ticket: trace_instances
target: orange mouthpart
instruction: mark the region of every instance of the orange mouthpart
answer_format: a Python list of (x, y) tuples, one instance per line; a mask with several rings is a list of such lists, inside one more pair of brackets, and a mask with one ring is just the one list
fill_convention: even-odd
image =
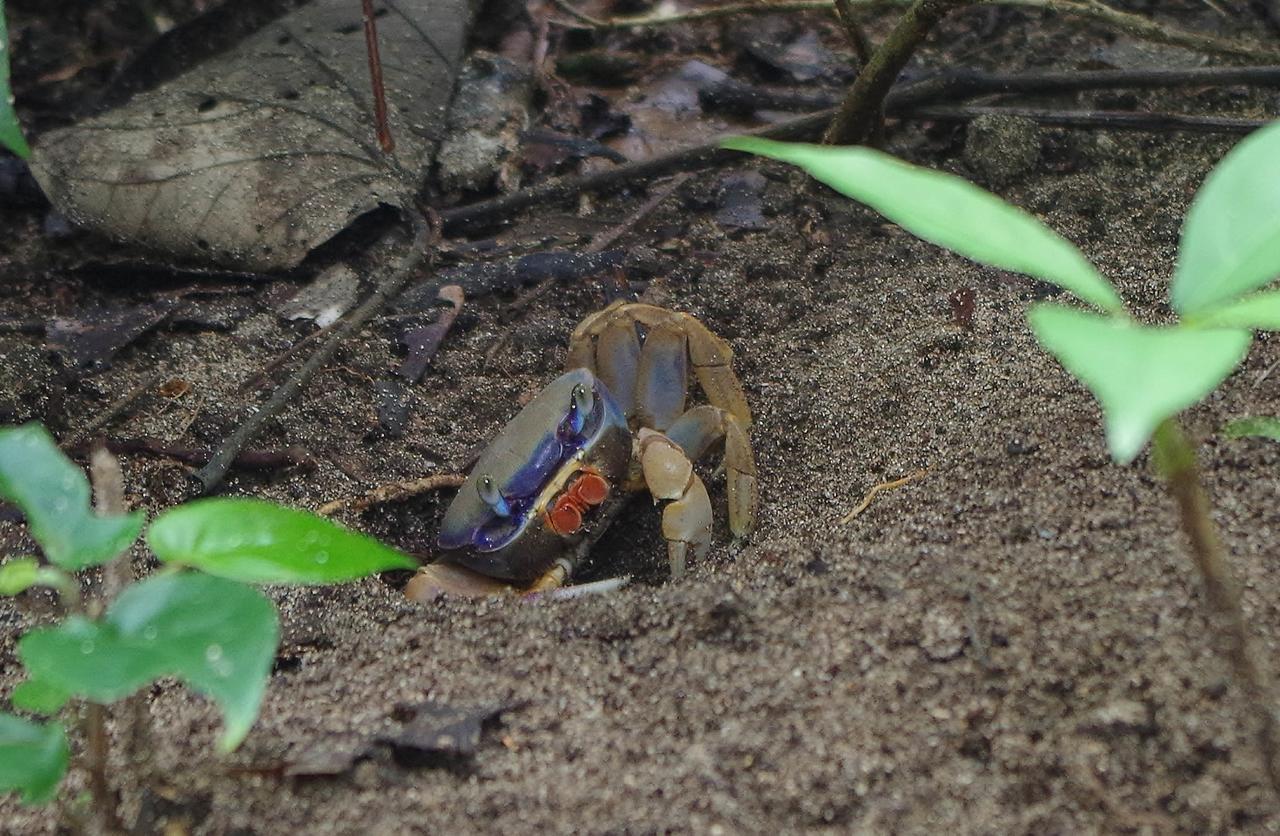
[(563, 536), (575, 533), (582, 526), (584, 513), (591, 507), (600, 505), (607, 499), (610, 489), (608, 481), (598, 473), (593, 471), (584, 471), (552, 505), (544, 514), (545, 523), (556, 533)]
[(582, 523), (582, 516), (581, 512), (569, 496), (561, 496), (546, 514), (546, 521), (555, 533), (562, 535), (572, 534), (580, 528)]
[(596, 473), (586, 472), (575, 482), (569, 492), (587, 506), (596, 506), (602, 504), (608, 496), (609, 490), (609, 484), (603, 477)]

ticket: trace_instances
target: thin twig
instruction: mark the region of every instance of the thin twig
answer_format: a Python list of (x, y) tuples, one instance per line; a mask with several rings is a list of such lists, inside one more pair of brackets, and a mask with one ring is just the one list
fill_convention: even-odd
[(362, 0), (364, 30), (373, 97), (376, 133), (382, 152), (389, 154), (394, 151), (395, 145), (388, 123), (387, 107), (374, 10), (373, 0)]
[[(887, 114), (900, 118), (913, 118), (913, 108), (942, 99), (1002, 92), (1058, 92), (1119, 87), (1152, 87), (1250, 83), (1264, 85), (1280, 84), (1280, 67), (1188, 69), (1184, 70), (1096, 71), (1077, 73), (1033, 73), (1021, 75), (988, 74), (965, 71), (949, 73), (893, 90), (885, 101)], [(586, 191), (599, 190), (681, 171), (710, 167), (741, 159), (740, 153), (721, 150), (718, 140), (586, 175), (554, 179), (507, 195), (442, 211), (439, 216), (446, 228), (491, 221), (532, 206), (548, 204)], [(739, 134), (785, 140), (807, 140), (817, 138), (830, 121), (835, 109), (824, 109)], [(1221, 130), (1242, 130), (1240, 123), (1224, 120)], [(1177, 117), (1173, 122), (1190, 118), (1203, 121), (1217, 117)]]
[(383, 485), (358, 497), (336, 500), (326, 503), (318, 508), (316, 513), (323, 516), (330, 516), (340, 511), (347, 510), (358, 512), (375, 505), (407, 499), (426, 493), (443, 489), (460, 487), (466, 481), (466, 476), (461, 474), (438, 474), (405, 482), (397, 482)]
[[(671, 180), (647, 200), (634, 212), (620, 223), (595, 235), (582, 251), (586, 255), (605, 251), (623, 235), (654, 211), (674, 193), (691, 175), (687, 173), (682, 173)], [(505, 316), (510, 317), (525, 309), (549, 290), (556, 283), (552, 280), (541, 283), (519, 296), (509, 304), (504, 312)], [(490, 361), (506, 342), (508, 337), (504, 334), (485, 355)]]
[(951, 12), (972, 4), (975, 0), (917, 0), (903, 15), (854, 80), (823, 136), (823, 143), (849, 145), (865, 143), (872, 135), (885, 106), (885, 100), (902, 69), (936, 24)]
[(1219, 133), (1248, 133), (1269, 124), (1271, 120), (1164, 113), (1142, 113), (1107, 111), (1058, 110), (1034, 108), (985, 106), (962, 106), (958, 107), (928, 107), (911, 110), (908, 118), (944, 121), (970, 121), (983, 115), (1000, 115), (1027, 118), (1044, 125), (1081, 128), (1099, 128), (1115, 130), (1169, 131), (1189, 131)]
[(874, 485), (868, 491), (858, 505), (848, 513), (838, 520), (838, 524), (843, 525), (851, 521), (865, 511), (879, 493), (904, 486), (923, 477), (928, 473), (927, 469), (920, 469), (899, 479)]
[[(1180, 46), (1207, 53), (1251, 58), (1273, 59), (1280, 55), (1280, 51), (1267, 45), (1244, 42), (1208, 35), (1163, 24), (1139, 15), (1118, 10), (1095, 0), (978, 0), (981, 4), (1044, 9), (1071, 16), (1083, 17), (1104, 22), (1140, 39)], [(669, 25), (749, 15), (831, 10), (835, 0), (787, 0), (771, 3), (748, 2), (731, 4), (677, 14), (656, 13), (600, 19), (584, 15), (565, 0), (555, 0), (556, 5), (578, 21), (561, 25), (601, 29), (617, 29)], [(854, 7), (868, 10), (908, 6), (913, 0), (849, 0)]]
[(156, 386), (164, 375), (161, 370), (150, 375), (111, 404), (104, 410), (82, 427), (69, 434), (60, 444), (64, 447), (74, 446), (82, 440), (114, 421), (128, 409), (136, 400)]
[[(207, 449), (185, 446), (146, 436), (142, 437), (120, 438), (103, 437), (99, 440), (109, 452), (118, 455), (142, 455), (168, 458), (192, 466), (206, 466), (211, 460), (214, 454)], [(232, 461), (233, 468), (253, 470), (275, 470), (293, 467), (314, 467), (315, 461), (308, 451), (299, 447), (286, 447), (278, 449), (241, 449)], [(64, 448), (70, 455), (77, 457), (83, 453), (84, 444)]]
[(834, 0), (834, 6), (837, 16), (843, 27), (857, 62), (856, 66), (859, 70), (869, 62), (872, 54), (871, 45), (857, 18), (857, 13), (853, 6), (852, 0)]
[(342, 342), (355, 333), (382, 310), (413, 276), (425, 259), (437, 236), (435, 228), (422, 217), (414, 214), (415, 233), (408, 252), (363, 303), (348, 315), (296, 372), (275, 390), (266, 403), (252, 410), (248, 416), (219, 447), (209, 463), (195, 474), (201, 493), (208, 493), (218, 486), (241, 449), (260, 429), (264, 422), (282, 412), (292, 399), (333, 356)]

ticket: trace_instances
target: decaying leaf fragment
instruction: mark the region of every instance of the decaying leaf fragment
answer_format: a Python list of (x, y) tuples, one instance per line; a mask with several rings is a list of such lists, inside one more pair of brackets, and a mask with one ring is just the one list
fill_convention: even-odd
[(474, 0), (381, 0), (375, 5), (394, 153), (383, 154), (374, 135), (372, 98), (359, 2), (348, 0), (318, 0), (270, 24), (232, 50), (117, 109), (41, 138), (31, 167), (54, 205), (77, 221), (116, 238), (137, 242), (180, 258), (196, 258), (254, 270), (289, 268), (361, 215), (382, 204), (406, 206), (430, 165), (442, 128), (474, 11)]

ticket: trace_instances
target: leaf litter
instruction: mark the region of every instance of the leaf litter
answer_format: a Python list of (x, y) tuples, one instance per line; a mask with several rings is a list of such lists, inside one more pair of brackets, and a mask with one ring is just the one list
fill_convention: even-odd
[(292, 267), (357, 218), (383, 205), (407, 207), (432, 163), (473, 15), (472, 0), (446, 0), (425, 4), (386, 0), (380, 3), (379, 36), (395, 151), (384, 155), (373, 136), (371, 97), (359, 5), (345, 0), (319, 0), (273, 22), (231, 50), (112, 111), (45, 135), (36, 149), (31, 169), (56, 207), (76, 221), (114, 238), (131, 241), (183, 260), (210, 261), (239, 268), (265, 271)]

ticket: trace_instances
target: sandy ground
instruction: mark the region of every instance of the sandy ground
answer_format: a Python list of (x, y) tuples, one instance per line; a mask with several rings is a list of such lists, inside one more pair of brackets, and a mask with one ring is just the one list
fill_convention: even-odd
[[(126, 785), (126, 810), (150, 830), (183, 824), (205, 834), (543, 832), (1268, 832), (1280, 829), (1280, 813), (1261, 768), (1253, 720), (1209, 638), (1201, 591), (1166, 499), (1145, 455), (1129, 468), (1109, 463), (1094, 401), (1033, 343), (1022, 312), (1053, 289), (950, 256), (768, 164), (767, 232), (726, 233), (688, 196), (714, 189), (719, 173), (701, 174), (625, 243), (660, 247), (672, 270), (650, 290), (730, 339), (756, 420), (752, 433), (763, 487), (759, 529), (748, 546), (730, 554), (722, 519), (714, 552), (678, 584), (665, 582), (656, 514), (637, 501), (596, 549), (588, 578), (637, 571), (642, 580), (619, 592), (567, 602), (405, 602), (403, 575), (324, 590), (276, 590), (286, 636), (258, 725), (237, 754), (215, 755), (216, 710), (171, 682), (148, 691), (155, 775)], [(387, 322), (350, 345), (261, 444), (302, 444), (320, 460), (316, 471), (233, 479), (227, 489), (310, 507), (381, 483), (449, 469), (494, 432), (562, 364), (567, 333), (601, 298), (586, 286), (552, 291), (511, 324), (498, 320), (505, 298), (472, 300), (421, 385), (409, 389), (410, 429), (401, 439), (374, 438), (373, 387), (398, 361)], [(1161, 320), (1181, 216), (1204, 174), (1232, 139), (1043, 130), (1041, 166), (1001, 192), (1068, 236), (1100, 265), (1143, 319)], [(246, 302), (254, 310), (230, 331), (175, 329), (152, 335), (68, 393), (60, 414), (75, 427), (154, 368), (191, 382), (192, 394), (172, 406), (149, 398), (112, 432), (202, 443), (218, 439), (245, 402), (236, 387), (304, 331), (279, 322), (268, 303), (290, 284), (274, 281)], [(1264, 336), (1219, 393), (1190, 413), (1221, 531), (1246, 588), (1245, 606), (1260, 654), (1273, 659), (1280, 632), (1280, 589), (1271, 577), (1277, 526), (1274, 443), (1220, 439), (1225, 420), (1276, 411), (1278, 349)], [(513, 705), (471, 758), (444, 768), (403, 765), (383, 746), (331, 777), (282, 777), (278, 768), (316, 750), (349, 751), (400, 729), (410, 707), (427, 700), (458, 706)], [(447, 494), (385, 507), (345, 520), (413, 551), (427, 551)], [(41, 243), (35, 214), (18, 216), (34, 242), (5, 252), (3, 316), (40, 316), (58, 308), (57, 293), (16, 269)], [(132, 456), (125, 462), (131, 500), (154, 511), (178, 495), (184, 470), (176, 465)], [(16, 681), (15, 637), (48, 609), (0, 603), (0, 682)], [(969, 174), (957, 145), (922, 154), (925, 136), (908, 129), (893, 146), (914, 159)], [(871, 485), (925, 467), (927, 478), (884, 495), (852, 523), (837, 523)], [(1, 802), (6, 832), (53, 832), (52, 814)], [(977, 294), (972, 327), (955, 325), (948, 297), (962, 287)], [(31, 547), (20, 524), (0, 521), (0, 551)], [(4, 335), (2, 356), (42, 355), (34, 339)], [(623, 217), (638, 198), (622, 196), (601, 206), (601, 226)], [(1265, 99), (1235, 98), (1237, 115), (1265, 116)], [(510, 341), (492, 364), (483, 354), (502, 335)]]

